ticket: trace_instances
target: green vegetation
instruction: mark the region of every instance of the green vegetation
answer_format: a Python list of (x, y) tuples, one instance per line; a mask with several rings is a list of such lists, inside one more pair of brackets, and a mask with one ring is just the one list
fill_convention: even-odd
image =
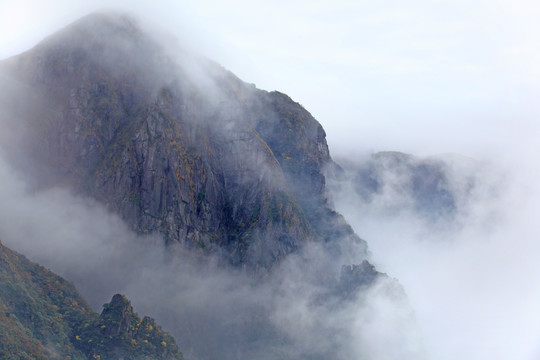
[(93, 312), (81, 296), (77, 292), (72, 284), (61, 278), (44, 268), (29, 261), (24, 257), (0, 245), (0, 353), (9, 355), (9, 359), (41, 359), (54, 358), (85, 359), (81, 352), (76, 349), (70, 341), (72, 325), (85, 319)]
[(89, 359), (111, 360), (121, 358), (134, 360), (155, 359), (182, 359), (182, 355), (171, 336), (160, 328), (153, 319), (145, 317), (141, 320), (134, 312), (128, 300), (123, 295), (115, 295), (110, 303), (104, 305), (103, 313), (99, 315), (91, 309), (72, 284), (43, 267), (31, 262), (23, 256), (5, 247), (0, 243), (0, 350), (1, 358), (9, 360), (54, 359), (84, 360)]

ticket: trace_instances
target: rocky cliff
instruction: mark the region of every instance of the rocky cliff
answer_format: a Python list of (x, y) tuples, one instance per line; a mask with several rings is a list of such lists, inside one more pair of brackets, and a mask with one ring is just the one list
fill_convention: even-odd
[[(141, 29), (135, 21), (122, 15), (94, 14), (84, 18), (46, 39), (28, 52), (4, 61), (0, 64), (4, 86), (10, 88), (1, 99), (6, 137), (2, 142), (12, 155), (11, 162), (34, 178), (37, 187), (66, 186), (78, 193), (98, 199), (120, 215), (139, 233), (162, 233), (168, 243), (178, 243), (206, 254), (217, 254), (228, 263), (256, 268), (269, 268), (309, 241), (325, 242), (337, 252), (340, 238), (349, 238), (364, 246), (340, 215), (331, 210), (326, 200), (324, 168), (333, 165), (322, 127), (304, 108), (282, 93), (261, 91), (243, 82), (216, 64), (171, 45), (166, 46)], [(9, 142), (17, 137), (16, 145)]]

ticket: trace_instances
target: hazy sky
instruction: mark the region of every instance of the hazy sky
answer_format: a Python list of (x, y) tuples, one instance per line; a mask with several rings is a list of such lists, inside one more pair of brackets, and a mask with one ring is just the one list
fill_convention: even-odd
[(217, 61), (246, 81), (266, 90), (281, 90), (305, 106), (326, 128), (332, 153), (337, 154), (367, 150), (399, 150), (421, 154), (456, 152), (477, 156), (492, 152), (504, 153), (510, 148), (527, 147), (539, 137), (538, 116), (540, 112), (537, 99), (540, 94), (540, 53), (537, 40), (540, 36), (540, 5), (530, 0), (410, 1), (368, 1), (356, 0), (314, 1), (294, 0), (280, 1), (214, 0), (186, 1), (160, 0), (156, 1), (0, 0), (0, 59), (25, 50), (53, 31), (94, 10), (106, 7), (126, 9), (142, 16), (178, 37), (186, 45)]

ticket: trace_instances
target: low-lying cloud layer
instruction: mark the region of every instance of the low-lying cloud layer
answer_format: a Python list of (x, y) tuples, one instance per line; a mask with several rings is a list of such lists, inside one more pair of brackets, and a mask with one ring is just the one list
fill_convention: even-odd
[[(315, 358), (418, 359), (422, 351), (421, 341), (416, 333), (414, 316), (400, 286), (391, 279), (380, 278), (371, 288), (363, 288), (355, 295), (344, 299), (334, 291), (334, 283), (322, 284), (318, 275), (331, 268), (339, 268), (341, 259), (330, 259), (327, 253), (315, 244), (306, 248), (303, 253), (291, 256), (266, 278), (254, 278), (241, 271), (226, 269), (217, 265), (210, 259), (201, 262), (199, 257), (178, 247), (165, 248), (158, 237), (136, 235), (116, 216), (94, 201), (78, 197), (58, 188), (36, 192), (29, 189), (10, 167), (3, 162), (0, 166), (0, 214), (3, 220), (0, 230), (2, 242), (74, 282), (96, 310), (115, 293), (125, 293), (132, 301), (137, 312), (152, 316), (176, 337), (183, 352), (190, 359), (238, 359)], [(326, 274), (328, 278), (338, 280), (340, 273)]]
[[(538, 166), (529, 161), (526, 153), (509, 152), (507, 157), (513, 160), (492, 162), (490, 166), (460, 167), (454, 166), (451, 185), (457, 204), (455, 217), (436, 221), (426, 221), (425, 213), (419, 212), (413, 201), (404, 201), (408, 195), (405, 190), (396, 192), (396, 176), (401, 178), (412, 175), (407, 173), (387, 174), (389, 186), (379, 193), (373, 201), (367, 202), (343, 183), (334, 194), (337, 209), (343, 213), (359, 235), (369, 240), (375, 265), (398, 278), (406, 290), (419, 323), (421, 333), (430, 359), (536, 359), (540, 354), (540, 316), (538, 311), (540, 270), (537, 259), (540, 249), (537, 215), (540, 196), (537, 185)], [(475, 187), (466, 189), (460, 180), (472, 176), (475, 180)], [(400, 211), (387, 211), (397, 204)], [(458, 157), (449, 160), (466, 160)]]

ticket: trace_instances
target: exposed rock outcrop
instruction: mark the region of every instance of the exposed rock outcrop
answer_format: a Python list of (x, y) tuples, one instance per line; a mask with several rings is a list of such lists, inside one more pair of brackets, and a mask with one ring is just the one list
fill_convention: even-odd
[[(39, 186), (66, 185), (77, 192), (97, 199), (119, 214), (139, 233), (160, 232), (169, 243), (179, 243), (203, 253), (218, 253), (228, 263), (256, 268), (269, 268), (308, 241), (330, 241), (338, 252), (339, 237), (350, 237), (362, 244), (341, 216), (331, 210), (326, 200), (323, 168), (332, 164), (322, 127), (305, 109), (282, 93), (260, 91), (210, 61), (176, 50), (173, 57), (173, 51), (142, 31), (132, 19), (119, 15), (93, 14), (49, 37), (30, 51), (2, 62), (1, 67), (10, 84), (17, 83), (22, 93), (30, 92), (23, 106), (12, 106), (4, 121), (24, 146), (11, 161), (39, 180)], [(4, 104), (14, 104), (13, 99), (4, 99)]]
[(103, 305), (103, 310), (98, 319), (85, 323), (77, 329), (76, 341), (80, 349), (90, 358), (98, 356), (102, 360), (110, 360), (123, 359), (127, 360), (148, 359), (161, 359), (166, 360), (183, 359), (183, 355), (178, 348), (173, 337), (163, 330), (152, 318), (146, 317), (142, 319), (134, 312), (130, 302), (124, 295), (116, 294), (109, 303)]

